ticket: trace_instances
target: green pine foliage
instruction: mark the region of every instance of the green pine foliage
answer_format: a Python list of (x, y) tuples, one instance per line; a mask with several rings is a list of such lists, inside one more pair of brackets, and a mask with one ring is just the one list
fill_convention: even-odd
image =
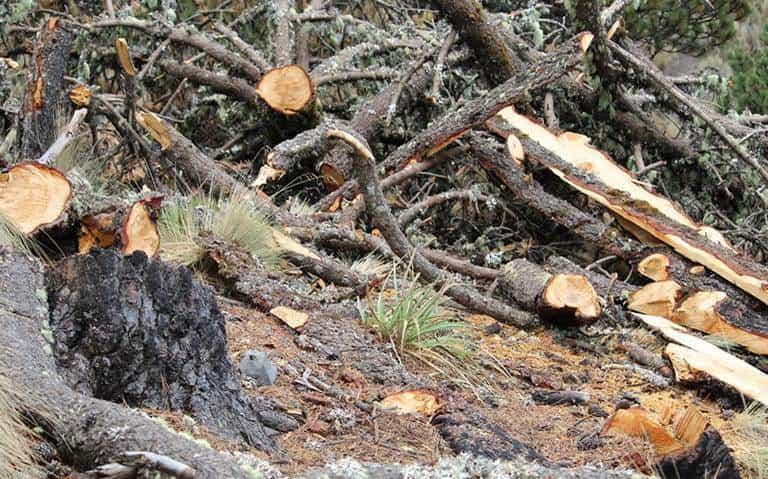
[(729, 56), (729, 62), (733, 72), (724, 105), (740, 112), (748, 110), (757, 114), (768, 114), (768, 25), (766, 25), (762, 37), (762, 45), (754, 51), (744, 47), (738, 48)]
[(654, 52), (680, 52), (698, 55), (705, 53), (713, 47), (721, 45), (733, 37), (736, 32), (736, 21), (746, 17), (750, 11), (750, 2), (743, 0), (638, 0), (636, 8), (627, 8), (627, 28), (632, 38), (649, 41)]

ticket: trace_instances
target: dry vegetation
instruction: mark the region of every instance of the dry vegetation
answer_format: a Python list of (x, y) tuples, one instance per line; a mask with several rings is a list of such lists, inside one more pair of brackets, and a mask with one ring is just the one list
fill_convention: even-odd
[[(768, 478), (768, 116), (738, 88), (756, 79), (762, 56), (754, 53), (755, 71), (733, 71), (747, 52), (758, 52), (768, 3), (739, 0), (644, 1), (390, 0), (20, 0), (0, 4), (0, 476), (93, 479), (127, 477), (382, 477), (389, 464), (397, 477), (637, 477)], [(27, 398), (13, 386), (22, 380), (35, 388)], [(57, 420), (39, 422), (42, 403)]]

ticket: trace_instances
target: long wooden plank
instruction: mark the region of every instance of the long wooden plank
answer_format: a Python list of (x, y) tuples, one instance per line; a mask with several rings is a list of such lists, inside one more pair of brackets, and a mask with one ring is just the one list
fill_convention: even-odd
[(687, 329), (671, 321), (661, 317), (635, 313), (631, 313), (636, 317), (651, 328), (659, 332), (668, 339), (681, 346), (673, 348), (677, 360), (684, 360), (690, 370), (695, 371), (701, 371), (733, 387), (745, 395), (768, 406), (768, 375), (712, 344), (698, 337), (688, 334)]

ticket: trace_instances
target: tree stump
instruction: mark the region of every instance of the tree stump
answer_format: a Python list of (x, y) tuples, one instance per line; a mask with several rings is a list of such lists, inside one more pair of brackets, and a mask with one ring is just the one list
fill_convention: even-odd
[(90, 254), (66, 258), (53, 268), (48, 283), (51, 310), (50, 321), (55, 339), (54, 352), (62, 375), (74, 390), (87, 395), (116, 402), (124, 402), (131, 406), (186, 411), (207, 426), (226, 437), (243, 438), (249, 443), (263, 449), (274, 448), (258, 418), (258, 412), (243, 398), (238, 377), (228, 355), (224, 319), (217, 306), (212, 290), (195, 281), (189, 269), (174, 267), (157, 260), (149, 260), (141, 251), (127, 257), (113, 250), (97, 250)]

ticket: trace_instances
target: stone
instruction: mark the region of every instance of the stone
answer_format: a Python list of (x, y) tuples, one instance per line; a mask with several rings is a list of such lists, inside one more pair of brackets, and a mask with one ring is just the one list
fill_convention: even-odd
[(240, 363), (240, 370), (242, 374), (254, 380), (257, 384), (262, 386), (274, 384), (277, 376), (277, 368), (269, 358), (266, 352), (255, 350), (248, 350), (242, 356)]

